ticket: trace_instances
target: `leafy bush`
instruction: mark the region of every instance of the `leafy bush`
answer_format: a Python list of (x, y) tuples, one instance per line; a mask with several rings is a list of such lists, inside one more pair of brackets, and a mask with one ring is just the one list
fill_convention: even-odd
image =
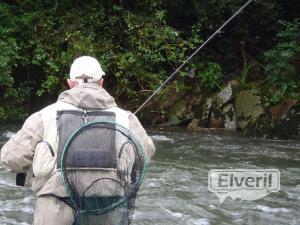
[(274, 84), (279, 86), (288, 80), (292, 79), (296, 73), (294, 68), (291, 62), (293, 58), (296, 54), (300, 52), (300, 45), (297, 43), (296, 38), (298, 34), (300, 26), (300, 20), (296, 20), (294, 23), (281, 21), (280, 24), (284, 27), (276, 36), (275, 40), (277, 43), (275, 47), (268, 51), (264, 53), (264, 57), (267, 64), (265, 69), (270, 81)]
[(300, 52), (300, 46), (296, 39), (299, 31), (300, 25), (300, 20), (296, 20), (293, 22), (280, 21), (280, 23), (283, 28), (275, 37), (276, 45), (272, 49), (265, 52), (264, 54), (264, 58), (267, 63), (265, 68), (265, 72), (267, 73), (269, 82), (274, 86), (275, 90), (271, 93), (269, 98), (266, 105), (274, 105), (280, 102), (287, 97), (296, 97), (297, 90), (299, 87), (299, 82), (296, 76), (297, 76), (294, 66), (292, 65), (292, 61), (296, 54)]
[[(22, 119), (33, 110), (30, 106), (32, 99), (51, 98), (55, 100), (60, 91), (66, 89), (64, 81), (68, 76), (70, 64), (77, 57), (81, 55), (90, 55), (99, 59), (107, 75), (105, 84), (107, 89), (116, 97), (118, 102), (132, 110), (136, 109), (180, 64), (230, 16), (243, 4), (243, 0), (232, 1), (226, 0), (205, 0), (194, 1), (186, 0), (164, 1), (158, 0), (144, 1), (130, 0), (118, 1), (72, 1), (68, 0), (54, 1), (39, 1), (25, 0), (23, 1), (1, 1), (0, 6), (0, 115), (1, 121)], [(226, 78), (226, 74), (231, 73), (241, 66), (242, 60), (233, 43), (243, 41), (254, 46), (260, 46), (262, 52), (273, 47), (272, 40), (275, 31), (282, 32), (278, 37), (277, 47), (264, 55), (268, 64), (266, 70), (273, 83), (279, 83), (286, 79), (281, 71), (293, 71), (287, 62), (295, 51), (295, 43), (291, 38), (295, 33), (299, 22), (292, 23), (293, 19), (299, 14), (298, 0), (287, 1), (269, 0), (254, 2), (230, 24), (198, 55), (195, 64), (198, 71), (196, 79), (203, 91), (213, 91), (219, 89)], [(188, 89), (194, 80), (187, 76), (186, 72), (182, 70), (174, 84), (177, 89)], [(285, 17), (289, 22), (278, 27), (276, 21)], [(282, 54), (281, 59), (276, 58), (277, 54)], [(204, 63), (196, 65), (199, 61)], [(287, 89), (293, 87), (292, 83)]]
[(205, 89), (209, 91), (213, 91), (217, 89), (217, 87), (220, 91), (222, 88), (220, 85), (220, 83), (222, 79), (222, 73), (220, 65), (216, 63), (212, 62), (208, 62), (207, 64), (198, 64), (198, 68), (199, 70), (197, 73), (197, 78), (199, 79), (200, 85), (203, 89)]
[[(0, 107), (0, 119), (3, 120), (15, 119), (19, 119), (23, 118), (24, 111), (22, 112), (20, 104), (24, 103), (24, 101), (28, 96), (28, 91), (25, 90), (19, 93), (19, 89), (14, 86), (15, 80), (13, 72), (17, 65), (17, 63), (20, 58), (20, 48), (17, 43), (14, 33), (18, 32), (18, 28), (16, 24), (18, 22), (13, 16), (10, 11), (10, 8), (0, 3), (0, 36), (3, 38), (0, 41), (0, 97), (1, 104)], [(24, 85), (24, 82), (21, 84)]]

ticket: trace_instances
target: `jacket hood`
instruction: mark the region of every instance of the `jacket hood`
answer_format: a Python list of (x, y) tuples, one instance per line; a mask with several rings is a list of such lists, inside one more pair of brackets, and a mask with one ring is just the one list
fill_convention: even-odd
[(58, 98), (58, 101), (62, 101), (76, 106), (80, 108), (87, 109), (107, 109), (113, 107), (117, 106), (116, 105), (114, 98), (103, 88), (99, 85), (94, 83), (84, 83), (61, 93)]

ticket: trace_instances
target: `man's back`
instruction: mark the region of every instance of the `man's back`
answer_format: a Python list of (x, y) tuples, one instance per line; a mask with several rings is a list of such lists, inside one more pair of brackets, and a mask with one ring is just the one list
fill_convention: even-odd
[[(113, 98), (98, 83), (82, 83), (62, 93), (59, 97), (57, 102), (30, 116), (26, 121), (22, 129), (3, 146), (1, 153), (1, 159), (6, 169), (10, 171), (19, 172), (27, 172), (33, 168), (34, 174), (32, 181), (32, 189), (36, 192), (38, 197), (36, 211), (34, 217), (34, 224), (55, 224), (68, 225), (71, 220), (68, 218), (74, 216), (72, 212), (65, 203), (54, 200), (48, 196), (66, 197), (68, 196), (63, 185), (58, 161), (61, 157), (62, 146), (66, 143), (62, 143), (63, 137), (68, 139), (69, 135), (65, 131), (69, 125), (73, 124), (72, 118), (62, 121), (58, 120), (60, 112), (70, 111), (82, 113), (81, 118), (84, 124), (90, 122), (92, 118), (90, 112), (99, 112), (105, 115), (109, 112), (116, 116), (114, 119), (116, 123), (128, 128), (144, 147), (147, 163), (155, 152), (155, 148), (151, 139), (147, 135), (137, 118), (131, 113), (118, 108)], [(54, 211), (43, 209), (48, 204), (52, 205)], [(49, 151), (42, 152), (40, 148), (44, 148)], [(54, 216), (55, 220), (50, 218)]]

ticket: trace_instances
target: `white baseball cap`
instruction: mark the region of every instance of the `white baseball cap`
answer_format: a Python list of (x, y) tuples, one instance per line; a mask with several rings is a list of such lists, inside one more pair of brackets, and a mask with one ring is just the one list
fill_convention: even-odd
[(105, 74), (101, 67), (100, 63), (94, 58), (89, 56), (82, 56), (76, 59), (75, 59), (71, 66), (70, 73), (70, 78), (72, 81), (76, 81), (80, 83), (87, 82), (91, 83), (99, 81)]

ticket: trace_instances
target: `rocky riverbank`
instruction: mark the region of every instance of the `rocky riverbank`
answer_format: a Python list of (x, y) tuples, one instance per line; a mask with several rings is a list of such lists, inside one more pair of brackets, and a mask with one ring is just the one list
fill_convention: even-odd
[(162, 126), (178, 126), (183, 127), (191, 131), (206, 131), (210, 130), (227, 131), (240, 131), (247, 136), (263, 138), (284, 139), (291, 139), (300, 136), (300, 102), (294, 99), (286, 99), (277, 105), (270, 107), (266, 106), (262, 95), (262, 91), (257, 88), (242, 88), (238, 81), (230, 81), (227, 86), (217, 93), (206, 95), (200, 92), (192, 93), (176, 92), (175, 89), (169, 88), (164, 94), (166, 95), (162, 104), (156, 103), (153, 108), (160, 106), (160, 110), (164, 112), (159, 119), (153, 122)]

